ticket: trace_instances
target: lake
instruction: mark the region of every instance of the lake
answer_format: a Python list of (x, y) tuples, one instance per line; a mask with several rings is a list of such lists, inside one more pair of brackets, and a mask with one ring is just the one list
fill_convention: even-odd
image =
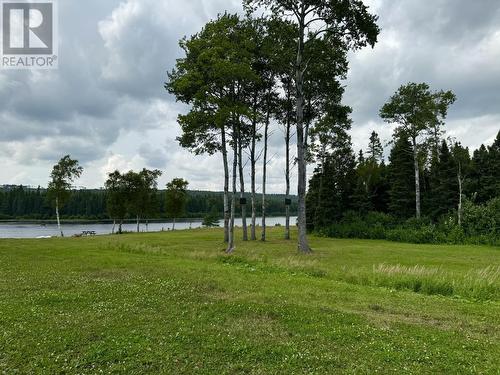
[[(0, 223), (0, 238), (35, 238), (56, 236), (60, 235), (56, 224), (43, 224), (16, 222), (10, 222), (8, 223)], [(70, 223), (61, 225), (64, 233), (67, 237), (82, 233), (82, 231), (95, 231), (97, 235), (102, 235), (111, 234), (113, 224), (91, 223)], [(147, 230), (145, 223), (141, 223), (140, 228), (141, 232), (154, 232), (167, 231), (172, 229), (172, 222), (154, 222), (156, 223), (149, 223)], [(201, 219), (190, 222), (183, 221), (175, 223), (175, 230), (183, 230), (194, 229), (202, 227)], [(285, 217), (270, 217), (266, 219), (267, 226), (285, 225)], [(123, 225), (123, 231), (136, 232), (136, 223), (127, 223)], [(235, 226), (241, 226), (242, 222), (241, 218), (235, 220)], [(291, 217), (290, 222), (292, 226), (296, 223), (296, 217)], [(223, 227), (223, 219), (219, 223), (220, 227)], [(261, 218), (258, 218), (257, 224), (261, 224)], [(251, 224), (248, 218), (246, 223)]]

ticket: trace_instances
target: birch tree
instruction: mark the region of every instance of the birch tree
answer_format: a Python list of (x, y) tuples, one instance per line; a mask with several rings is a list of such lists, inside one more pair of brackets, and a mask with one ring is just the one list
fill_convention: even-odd
[(83, 172), (83, 168), (79, 164), (78, 160), (73, 160), (69, 155), (65, 155), (53, 168), (50, 178), (47, 194), (49, 200), (53, 205), (55, 209), (58, 228), (62, 238), (64, 235), (60, 221), (60, 209), (62, 208), (69, 198), (72, 184), (76, 179), (80, 177)]
[(456, 98), (454, 94), (450, 91), (442, 91), (432, 92), (426, 83), (411, 83), (401, 86), (398, 90), (382, 108), (379, 115), (387, 122), (391, 124), (397, 124), (396, 132), (401, 132), (408, 136), (412, 144), (413, 159), (414, 163), (415, 187), (415, 199), (416, 217), (421, 218), (421, 181), (420, 170), (421, 168), (419, 155), (421, 146), (425, 141), (422, 136), (428, 134), (431, 129), (446, 118), (449, 106), (455, 102)]

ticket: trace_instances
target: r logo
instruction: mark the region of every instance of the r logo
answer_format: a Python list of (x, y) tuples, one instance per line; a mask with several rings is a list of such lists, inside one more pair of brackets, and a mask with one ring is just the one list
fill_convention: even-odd
[(3, 45), (3, 55), (52, 55), (54, 52), (54, 31), (53, 4), (50, 2), (41, 3), (37, 2), (30, 3), (22, 2), (4, 2), (2, 11)]

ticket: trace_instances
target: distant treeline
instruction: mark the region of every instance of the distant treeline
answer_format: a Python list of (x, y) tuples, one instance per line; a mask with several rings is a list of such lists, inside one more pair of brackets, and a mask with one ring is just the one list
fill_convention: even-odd
[[(0, 220), (50, 220), (55, 218), (54, 211), (47, 199), (46, 189), (21, 186), (5, 186), (0, 188)], [(80, 189), (72, 191), (70, 199), (61, 211), (62, 218), (68, 220), (109, 220), (106, 207), (107, 195), (105, 190)], [(223, 217), (223, 192), (189, 191), (186, 212), (187, 218), (203, 218), (206, 214), (216, 211)], [(270, 195), (266, 196), (266, 210), (268, 216), (280, 216), (285, 214), (285, 195)], [(165, 207), (165, 191), (158, 191), (157, 201), (159, 206), (159, 214), (157, 218), (168, 218)], [(297, 211), (297, 202), (296, 197), (292, 197), (291, 211), (294, 216)], [(261, 208), (259, 204), (256, 211), (260, 215)]]

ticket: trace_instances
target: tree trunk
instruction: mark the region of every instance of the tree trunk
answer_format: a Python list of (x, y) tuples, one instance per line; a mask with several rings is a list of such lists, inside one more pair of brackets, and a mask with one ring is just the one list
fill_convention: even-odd
[(459, 196), (458, 211), (457, 209), (458, 219), (458, 224), (461, 228), (462, 224), (462, 216), (463, 196), (463, 186), (462, 179), (461, 166), (459, 162), (458, 176)]
[[(242, 132), (238, 131), (239, 140), (238, 149), (238, 164), (239, 168), (240, 186), (240, 198), (245, 198), (245, 193), (244, 172), (242, 160), (242, 150), (241, 133)], [(243, 241), (248, 241), (248, 236), (246, 212), (246, 204), (241, 204), (242, 225), (243, 233)]]
[[(252, 134), (250, 155), (251, 169), (251, 232), (251, 240), (254, 241), (256, 240), (256, 183), (256, 149), (257, 127), (257, 116), (254, 112), (252, 120)], [(257, 100), (256, 96), (254, 96), (254, 111), (256, 111), (256, 104)]]
[(123, 220), (120, 220), (119, 225), (118, 232), (120, 235), (124, 232), (122, 230)]
[(145, 222), (146, 228), (146, 232), (149, 232), (149, 221), (150, 220), (146, 219), (146, 224)]
[(418, 150), (416, 141), (416, 137), (412, 137), (413, 147), (414, 162), (415, 174), (415, 181), (416, 203), (416, 218), (419, 219), (421, 218), (421, 203), (420, 180), (420, 173), (418, 157)]
[(226, 138), (226, 134), (225, 129), (222, 129), (221, 135), (222, 141), (223, 169), (224, 167), (224, 242), (229, 242), (229, 222), (230, 218), (229, 197), (229, 172), (227, 152)]
[(136, 218), (137, 222), (137, 233), (140, 233), (140, 219), (138, 215), (137, 216)]
[(59, 200), (56, 196), (56, 208), (55, 206), (56, 213), (57, 223), (59, 231), (60, 231), (61, 237), (64, 237), (64, 234), (61, 225), (60, 221), (59, 206)]
[[(267, 173), (267, 167), (268, 141), (268, 137), (270, 118), (270, 108), (269, 97), (267, 103), (267, 110), (265, 126), (264, 135), (264, 143), (263, 166), (263, 171), (262, 194), (262, 222), (261, 237), (261, 241), (266, 241), (266, 195)], [(270, 95), (270, 93), (267, 94)]]
[(176, 230), (175, 229), (176, 220), (177, 219), (173, 218), (172, 231)]
[(306, 186), (307, 182), (306, 161), (306, 148), (304, 132), (304, 93), (303, 86), (304, 82), (303, 69), (303, 56), (304, 46), (305, 24), (305, 14), (304, 5), (302, 5), (302, 11), (299, 24), (299, 38), (296, 68), (296, 89), (297, 93), (296, 100), (296, 117), (297, 139), (297, 153), (298, 175), (298, 250), (303, 253), (309, 253), (312, 251), (308, 243), (307, 234), (306, 211)]
[(233, 164), (232, 187), (231, 209), (230, 213), (229, 236), (228, 246), (226, 252), (229, 254), (233, 252), (235, 248), (234, 239), (234, 231), (235, 211), (236, 197), (237, 191), (236, 187), (237, 179), (238, 154), (238, 142), (236, 134), (236, 130), (233, 125)]
[(112, 233), (113, 234), (115, 234), (116, 220), (113, 220)]
[[(286, 162), (285, 176), (286, 184), (286, 192), (285, 197), (287, 203), (290, 198), (290, 137), (291, 139), (290, 131), (291, 125), (290, 121), (291, 117), (290, 111), (287, 110), (285, 138)], [(285, 209), (286, 218), (285, 229), (285, 239), (290, 241), (290, 205), (286, 204)], [(289, 82), (287, 92), (287, 103), (290, 101), (291, 93), (290, 83)]]

